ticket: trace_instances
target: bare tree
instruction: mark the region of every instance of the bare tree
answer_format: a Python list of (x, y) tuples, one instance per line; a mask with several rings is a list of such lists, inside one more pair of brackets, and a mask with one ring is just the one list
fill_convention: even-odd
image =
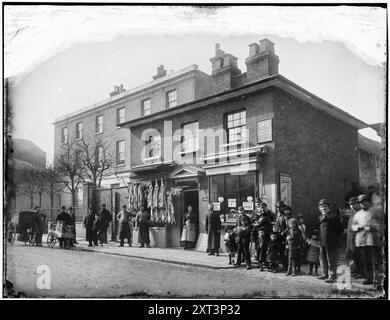
[(54, 199), (56, 195), (60, 193), (63, 189), (64, 184), (61, 175), (58, 171), (54, 166), (48, 166), (46, 169), (41, 171), (41, 177), (43, 180), (42, 186), (42, 190), (50, 197), (50, 217), (51, 217), (53, 213), (54, 203)]
[(83, 165), (84, 169), (84, 173), (83, 177), (85, 182), (93, 183), (92, 184), (97, 187), (100, 187), (103, 179), (113, 174), (113, 169), (115, 155), (113, 153), (110, 145), (112, 141), (106, 140), (100, 137), (94, 137), (94, 138), (87, 140), (83, 138), (77, 141), (78, 148), (81, 153), (79, 157)]
[(38, 190), (38, 177), (39, 173), (37, 172), (40, 170), (30, 165), (25, 165), (20, 167), (15, 170), (14, 182), (16, 187), (16, 191), (22, 193), (30, 199), (30, 208), (33, 209), (34, 205), (34, 195)]
[(76, 193), (78, 188), (84, 180), (84, 169), (81, 161), (79, 160), (78, 155), (79, 149), (76, 143), (77, 142), (75, 139), (73, 139), (62, 145), (62, 151), (60, 155), (55, 159), (55, 169), (60, 175), (63, 179), (63, 182), (66, 188), (70, 191), (72, 200), (72, 206), (76, 208)]

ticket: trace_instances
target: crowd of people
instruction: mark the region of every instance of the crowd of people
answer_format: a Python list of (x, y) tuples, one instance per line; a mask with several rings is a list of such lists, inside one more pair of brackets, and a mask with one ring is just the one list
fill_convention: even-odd
[[(344, 247), (342, 235), (346, 234), (346, 259), (351, 268), (351, 274), (354, 279), (363, 278), (363, 284), (371, 284), (377, 280), (383, 266), (383, 211), (380, 203), (380, 199), (374, 192), (350, 197), (347, 203), (348, 207), (341, 210), (334, 207), (330, 202), (325, 199), (320, 200), (318, 204), (319, 216), (318, 222), (311, 230), (306, 230), (304, 219), (302, 215), (293, 215), (291, 207), (278, 200), (275, 214), (267, 209), (267, 204), (256, 199), (255, 203), (256, 209), (252, 212), (245, 212), (243, 207), (239, 207), (235, 213), (236, 225), (226, 229), (224, 240), (229, 256), (230, 263), (232, 263), (231, 256), (237, 253), (237, 259), (234, 266), (239, 267), (244, 261), (248, 270), (252, 266), (251, 252), (255, 249), (255, 260), (260, 271), (278, 272), (283, 270), (286, 276), (295, 276), (300, 274), (302, 264), (308, 263), (308, 275), (315, 275), (329, 283), (334, 283), (337, 278), (337, 264), (340, 253), (340, 249)], [(208, 255), (218, 255), (221, 224), (218, 213), (213, 210), (213, 205), (209, 203), (209, 212), (206, 219), (206, 231), (209, 235), (208, 244)]]

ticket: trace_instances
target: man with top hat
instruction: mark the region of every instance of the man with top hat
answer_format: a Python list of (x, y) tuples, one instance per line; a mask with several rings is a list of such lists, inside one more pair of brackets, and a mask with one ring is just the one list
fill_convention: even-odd
[(376, 234), (377, 230), (377, 227), (374, 220), (373, 215), (370, 209), (371, 204), (367, 195), (362, 194), (357, 197), (357, 201), (360, 205), (360, 209), (353, 218), (351, 229), (356, 232), (355, 239), (355, 248), (360, 259), (365, 279), (363, 283), (367, 285), (373, 283), (374, 277), (375, 251), (375, 247), (378, 246)]
[(339, 218), (331, 208), (330, 202), (325, 199), (320, 199), (318, 206), (321, 213), (320, 218), (319, 236), (320, 244), (320, 263), (322, 275), (318, 278), (324, 280), (328, 283), (335, 283), (337, 276), (337, 255), (339, 238), (343, 231), (343, 229)]

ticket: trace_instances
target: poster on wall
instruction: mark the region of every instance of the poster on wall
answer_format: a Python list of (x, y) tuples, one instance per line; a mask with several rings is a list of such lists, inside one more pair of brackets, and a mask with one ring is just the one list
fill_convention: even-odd
[(228, 207), (231, 208), (235, 208), (236, 206), (236, 200), (235, 198), (233, 199), (228, 199)]
[(213, 206), (214, 211), (220, 211), (220, 203), (219, 202), (215, 202), (214, 201)]
[(290, 175), (282, 173), (280, 175), (280, 200), (284, 202), (287, 205), (292, 206), (292, 182), (291, 175)]
[(243, 207), (245, 211), (247, 211), (254, 210), (253, 202), (243, 202)]

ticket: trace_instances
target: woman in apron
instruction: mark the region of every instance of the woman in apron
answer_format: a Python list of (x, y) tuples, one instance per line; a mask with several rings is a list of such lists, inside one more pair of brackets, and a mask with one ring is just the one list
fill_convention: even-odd
[(193, 211), (193, 208), (190, 204), (188, 207), (188, 212), (185, 213), (183, 219), (183, 230), (181, 239), (184, 243), (184, 249), (187, 249), (194, 248), (196, 244), (196, 225), (197, 219), (196, 215)]

